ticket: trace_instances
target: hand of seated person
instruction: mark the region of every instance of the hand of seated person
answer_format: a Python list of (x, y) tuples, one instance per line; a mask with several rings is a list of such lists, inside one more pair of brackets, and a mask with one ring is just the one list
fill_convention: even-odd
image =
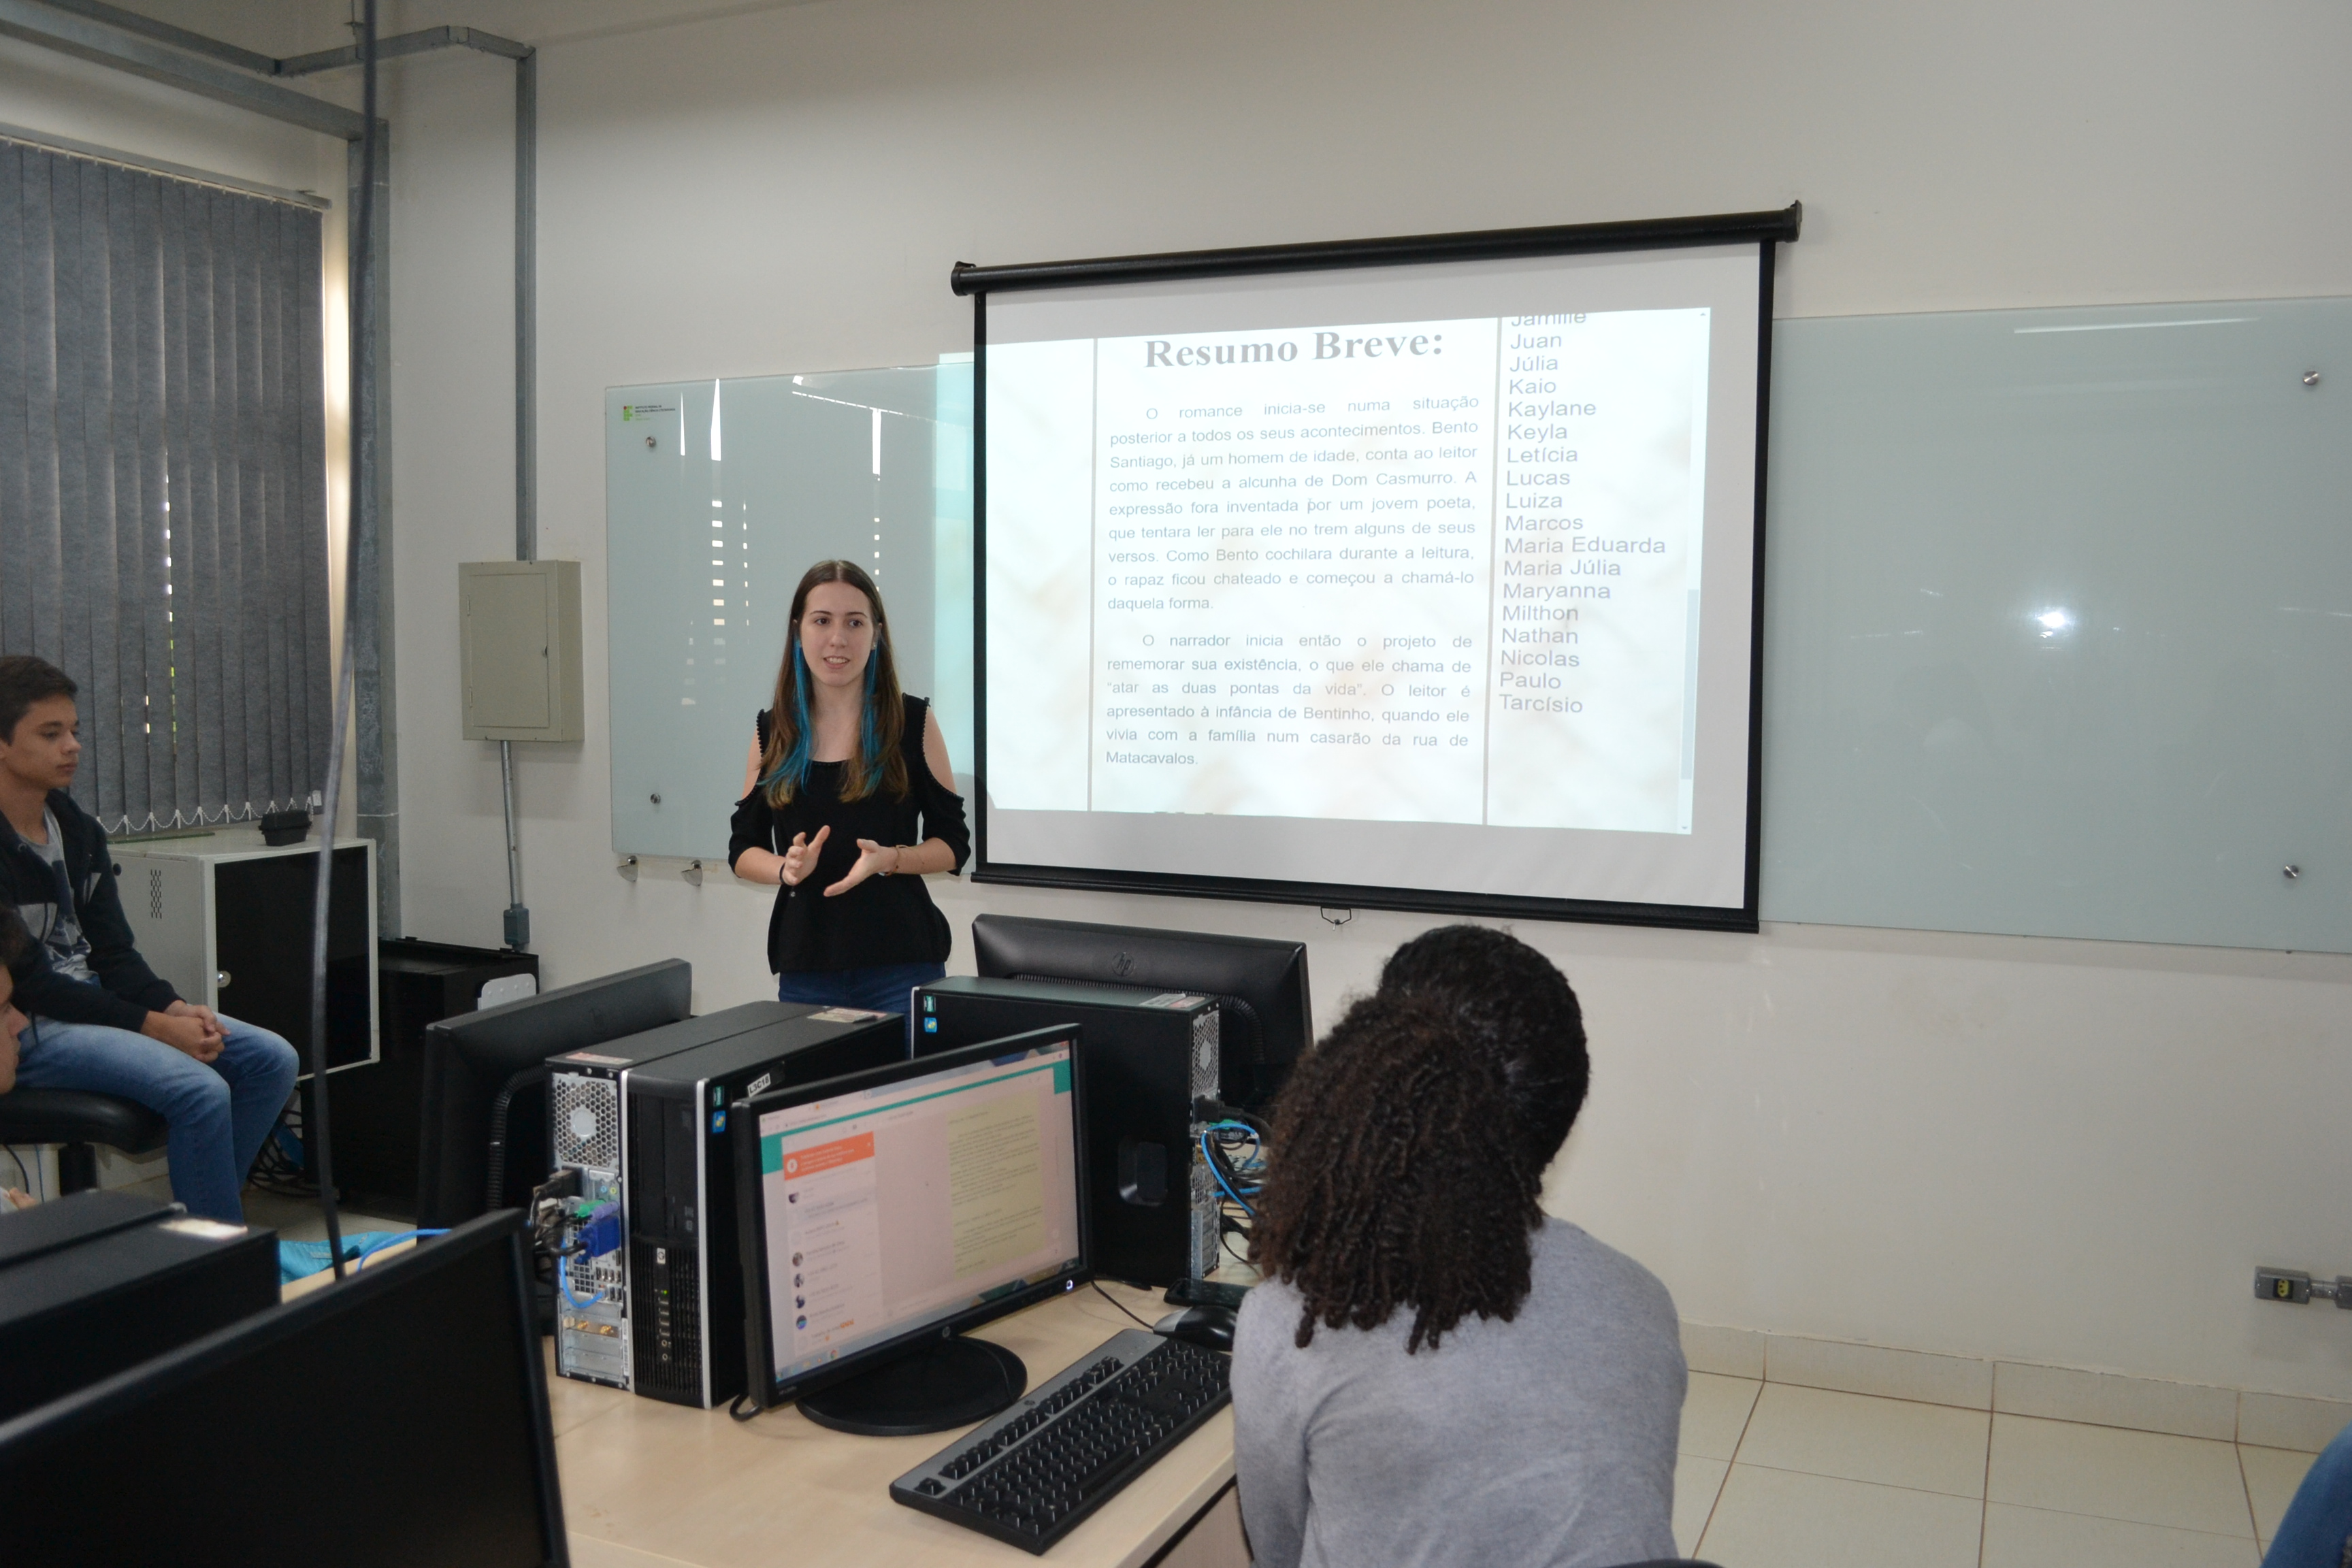
[(203, 1005), (189, 1003), (184, 1000), (176, 1000), (163, 1011), (170, 1016), (193, 1018), (202, 1023), (215, 1039), (225, 1041), (225, 1033), (214, 1010)]
[[(225, 1042), (216, 1026), (185, 1013), (149, 1013), (141, 1033), (185, 1053), (199, 1062), (210, 1063), (219, 1056)], [(185, 1003), (174, 1003), (174, 1009), (186, 1008)]]
[(36, 1200), (26, 1193), (12, 1187), (0, 1188), (0, 1205), (10, 1210), (23, 1210), (35, 1205)]

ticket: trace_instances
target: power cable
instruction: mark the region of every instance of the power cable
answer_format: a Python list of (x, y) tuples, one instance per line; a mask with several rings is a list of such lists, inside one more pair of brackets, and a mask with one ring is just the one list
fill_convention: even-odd
[(1097, 1280), (1089, 1279), (1090, 1286), (1105, 1300), (1140, 1326), (1156, 1333), (1160, 1332), (1153, 1324), (1141, 1318), (1103, 1289)]

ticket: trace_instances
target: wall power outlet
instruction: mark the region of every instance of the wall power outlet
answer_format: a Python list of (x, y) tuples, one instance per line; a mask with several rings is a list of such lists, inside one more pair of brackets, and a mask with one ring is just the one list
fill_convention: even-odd
[(2352, 1276), (2340, 1276), (2332, 1280), (2315, 1280), (2307, 1272), (2259, 1266), (2255, 1274), (2254, 1294), (2258, 1300), (2290, 1304), (2308, 1304), (2315, 1297), (2332, 1300), (2339, 1310), (2352, 1310)]

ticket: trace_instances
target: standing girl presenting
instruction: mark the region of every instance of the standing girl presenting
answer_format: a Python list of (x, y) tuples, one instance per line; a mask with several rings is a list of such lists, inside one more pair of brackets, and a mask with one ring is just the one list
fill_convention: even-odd
[(860, 566), (837, 559), (812, 566), (794, 593), (772, 708), (759, 714), (741, 797), (732, 817), (729, 863), (738, 878), (779, 889), (769, 929), (769, 955), (782, 1001), (906, 1012), (911, 988), (943, 977), (952, 938), (947, 920), (930, 900), (920, 874), (960, 869), (971, 848), (962, 800), (951, 789), (952, 772), (938, 721), (924, 700), (901, 693), (879, 591)]

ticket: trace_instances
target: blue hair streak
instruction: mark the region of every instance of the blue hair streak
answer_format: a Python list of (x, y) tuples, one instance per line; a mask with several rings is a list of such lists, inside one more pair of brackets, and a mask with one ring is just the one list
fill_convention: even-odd
[[(759, 780), (756, 787), (762, 792), (772, 791), (778, 784), (788, 780), (795, 793), (805, 787), (808, 773), (813, 762), (813, 731), (806, 693), (812, 678), (803, 648), (794, 646), (795, 674), (793, 696), (796, 730), (793, 746), (773, 772)], [(878, 682), (878, 648), (869, 658), (864, 687), (860, 762), (865, 792), (870, 794), (877, 788), (882, 770), (875, 698)]]
[(863, 793), (870, 795), (876, 790), (881, 771), (880, 746), (875, 700), (878, 677), (879, 649), (878, 640), (876, 648), (870, 653), (864, 686), (860, 760), (863, 765)]
[(803, 651), (796, 640), (793, 654), (795, 668), (793, 685), (794, 719), (796, 727), (793, 745), (773, 772), (760, 780), (757, 787), (763, 792), (772, 792), (779, 784), (789, 782), (794, 794), (804, 787), (813, 758), (813, 730), (810, 719), (807, 692), (812, 677)]

